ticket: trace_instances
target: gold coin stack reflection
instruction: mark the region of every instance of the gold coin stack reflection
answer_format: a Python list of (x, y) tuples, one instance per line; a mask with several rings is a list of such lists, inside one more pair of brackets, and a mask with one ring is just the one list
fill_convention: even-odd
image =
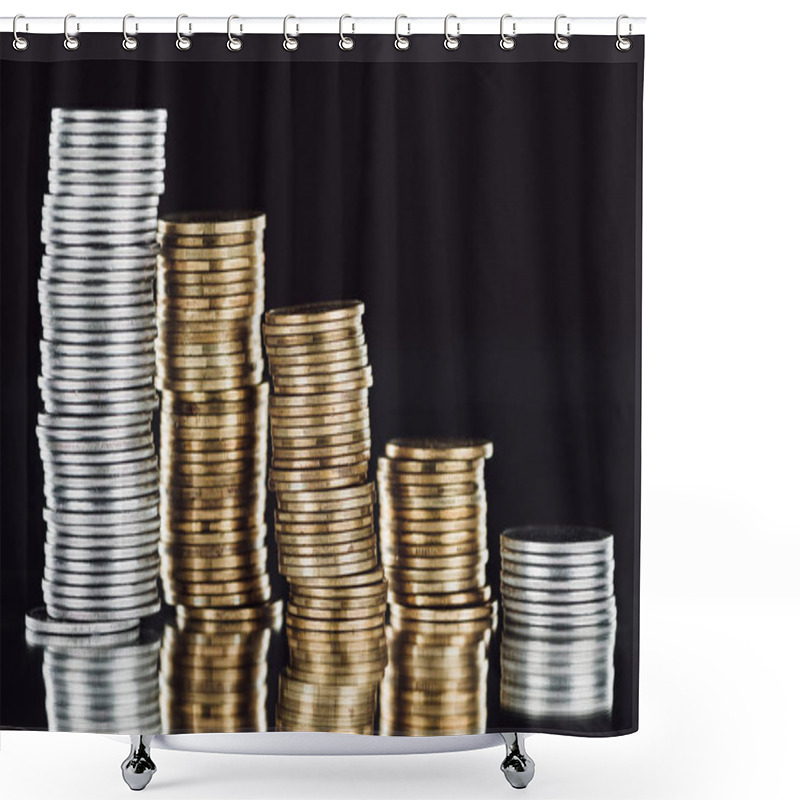
[(161, 430), (161, 573), (166, 602), (191, 610), (210, 607), (254, 606), (268, 602), (270, 594), (265, 538), (268, 385), (264, 382), (264, 364), (258, 325), (264, 309), (264, 271), (263, 238), (266, 217), (260, 213), (201, 213), (172, 214), (159, 219), (157, 385), (162, 393)]
[(279, 623), (281, 606), (276, 604), (273, 617), (262, 614), (249, 619), (201, 619), (179, 615), (177, 625), (165, 625), (161, 651), (160, 686), (161, 712), (165, 733), (240, 732), (267, 731), (267, 661), (272, 627)]
[(379, 459), (378, 475), (380, 508), (381, 555), (388, 579), (391, 622), (477, 622), (490, 620), (494, 613), (490, 588), (486, 582), (487, 545), (486, 538), (486, 495), (484, 481), (484, 463), (492, 454), (492, 443), (483, 440), (440, 439), (395, 439), (387, 443), (385, 456)]
[(492, 622), (488, 620), (453, 622), (419, 622), (409, 620), (394, 623), (386, 630), (389, 643), (389, 664), (381, 686), (381, 710), (380, 733), (384, 735), (452, 735), (485, 733), (487, 721), (487, 700), (488, 652)]

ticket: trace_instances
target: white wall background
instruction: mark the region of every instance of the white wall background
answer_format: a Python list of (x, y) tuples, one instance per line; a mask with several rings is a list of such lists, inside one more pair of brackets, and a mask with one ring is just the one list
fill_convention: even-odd
[[(766, 797), (775, 800), (798, 797), (795, 763), (799, 742), (800, 542), (800, 378), (800, 257), (798, 253), (798, 69), (795, 38), (800, 27), (800, 4), (630, 0), (623, 6), (602, 2), (497, 6), (485, 0), (397, 4), (386, 0), (348, 0), (346, 5), (300, 0), (280, 5), (238, 0), (232, 7), (215, 0), (176, 4), (173, 0), (84, 0), (80, 3), (29, 0), (30, 5), (4, 8), (2, 14), (161, 15), (362, 15), (532, 15), (615, 16), (620, 13), (648, 17), (645, 80), (643, 461), (641, 732), (622, 739), (590, 740), (537, 736), (528, 740), (539, 769), (527, 794), (541, 798), (637, 800)], [(499, 773), (500, 749), (473, 753), (403, 757), (301, 758), (208, 756), (157, 751), (158, 772), (147, 792), (155, 798), (435, 798), (507, 798), (512, 791)], [(4, 799), (128, 797), (118, 769), (127, 748), (115, 741), (86, 735), (3, 732), (0, 750), (0, 794)]]

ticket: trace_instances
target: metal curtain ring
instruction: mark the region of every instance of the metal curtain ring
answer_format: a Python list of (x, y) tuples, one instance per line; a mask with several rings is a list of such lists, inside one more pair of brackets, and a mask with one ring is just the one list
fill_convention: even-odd
[[(626, 15), (621, 15), (617, 18), (616, 27), (616, 32), (617, 40), (615, 45), (618, 50), (622, 52), (626, 52), (631, 49), (632, 45), (631, 39), (622, 36), (620, 31), (621, 29), (621, 20), (630, 18)], [(628, 27), (629, 36), (632, 32), (632, 26), (629, 22)]]
[[(69, 34), (69, 20), (76, 18), (76, 14), (67, 14), (64, 19), (64, 40), (63, 45), (65, 49), (73, 51), (79, 48), (80, 43), (77, 37)], [(76, 32), (80, 30), (79, 23), (76, 23)]]
[[(128, 14), (123, 17), (122, 28), (123, 39), (122, 42), (122, 47), (129, 51), (135, 50), (138, 46), (138, 39), (134, 36), (130, 36), (127, 32), (127, 23), (129, 19), (135, 19), (134, 15)], [(134, 29), (138, 32), (138, 23), (135, 23)]]
[(397, 50), (403, 51), (409, 49), (410, 43), (411, 28), (410, 23), (407, 23), (407, 31), (406, 36), (401, 36), (399, 32), (399, 21), (402, 19), (407, 19), (407, 15), (401, 14), (395, 18), (395, 40), (394, 45)]
[[(232, 15), (228, 17), (227, 26), (227, 37), (228, 35), (227, 47), (230, 51), (235, 52), (241, 50), (243, 43), (241, 38), (234, 37), (231, 32), (231, 25), (232, 21), (240, 18), (236, 15)], [(242, 27), (240, 24), (240, 32), (242, 31)]]
[[(192, 43), (191, 39), (185, 36), (181, 32), (181, 20), (189, 17), (187, 14), (179, 14), (176, 19), (176, 46), (179, 50), (186, 51), (191, 47)], [(189, 26), (189, 31), (191, 34), (192, 27), (190, 21)]]
[[(444, 36), (445, 36), (443, 44), (446, 50), (456, 50), (460, 46), (460, 42), (459, 38), (460, 34), (460, 21), (457, 20), (457, 15), (453, 14), (449, 14), (445, 17), (444, 24)], [(448, 25), (451, 19), (456, 19), (456, 32), (455, 36), (449, 34)]]
[[(293, 15), (287, 15), (284, 19), (283, 31), (284, 37), (283, 48), (288, 51), (295, 51), (299, 46), (299, 42), (297, 38), (289, 36), (288, 31), (288, 21), (296, 19)], [(296, 25), (296, 34), (299, 34), (299, 25)]]
[[(18, 20), (25, 19), (24, 15), (19, 14), (13, 17), (12, 33), (13, 31), (13, 48), (18, 51), (23, 51), (27, 49), (30, 44), (26, 38), (19, 36), (17, 29)], [(26, 23), (25, 28), (28, 29), (28, 24)]]
[(504, 29), (506, 19), (513, 19), (512, 14), (504, 14), (500, 20), (500, 47), (504, 50), (510, 50), (514, 49), (516, 42), (514, 37), (516, 36), (516, 23), (512, 21), (512, 32), (510, 36), (506, 34)]
[[(354, 39), (350, 36), (345, 36), (343, 32), (344, 19), (353, 19), (349, 14), (345, 14), (340, 17), (339, 24), (339, 37), (340, 35), (339, 45), (340, 49), (347, 51), (352, 50), (355, 45)], [(351, 33), (355, 33), (355, 23), (351, 23)]]
[[(555, 49), (561, 51), (565, 51), (569, 49), (570, 45), (570, 40), (559, 33), (559, 21), (568, 17), (564, 14), (560, 14), (555, 17), (554, 28), (554, 33), (555, 37), (554, 44)], [(567, 22), (567, 36), (569, 36), (571, 31), (571, 23)]]

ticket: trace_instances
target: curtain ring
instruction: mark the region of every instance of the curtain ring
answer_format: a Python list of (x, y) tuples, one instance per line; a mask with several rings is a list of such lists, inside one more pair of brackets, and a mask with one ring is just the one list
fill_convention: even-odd
[[(13, 48), (18, 51), (23, 51), (27, 49), (30, 44), (26, 38), (19, 36), (17, 28), (18, 20), (27, 18), (23, 15), (19, 14), (13, 17), (12, 33), (13, 31)], [(28, 24), (26, 22), (26, 32), (28, 28)]]
[[(340, 17), (339, 24), (339, 37), (340, 35), (339, 45), (340, 49), (347, 51), (352, 50), (355, 45), (354, 39), (350, 36), (345, 36), (343, 32), (343, 24), (345, 19), (352, 19), (351, 15), (345, 14)], [(353, 22), (351, 33), (355, 33), (355, 25)]]
[(410, 23), (407, 23), (407, 32), (406, 36), (401, 36), (399, 32), (399, 21), (402, 19), (408, 19), (405, 14), (400, 14), (395, 19), (395, 40), (394, 45), (397, 50), (404, 51), (409, 49), (410, 43), (411, 28)]
[[(621, 15), (617, 18), (616, 29), (617, 40), (615, 45), (618, 50), (622, 52), (626, 52), (631, 49), (632, 45), (631, 39), (622, 36), (620, 31), (621, 29), (621, 20), (630, 18), (626, 15)], [(629, 22), (628, 27), (629, 36), (632, 32), (632, 26)]]
[(510, 36), (505, 33), (504, 28), (505, 20), (513, 18), (511, 14), (504, 14), (500, 20), (500, 41), (499, 43), (502, 50), (510, 50), (514, 49), (516, 42), (514, 37), (516, 36), (516, 23), (512, 21), (512, 32)]
[[(227, 26), (227, 32), (228, 40), (226, 44), (229, 51), (236, 52), (242, 49), (243, 43), (241, 38), (234, 37), (231, 32), (231, 25), (232, 21), (240, 18), (236, 15), (232, 15), (228, 17)], [(243, 27), (240, 24), (240, 33)]]
[[(192, 43), (191, 39), (185, 36), (181, 32), (181, 20), (189, 17), (187, 14), (179, 14), (176, 19), (176, 47), (183, 52), (191, 48)], [(189, 25), (189, 31), (191, 34), (192, 27), (190, 22)]]
[(455, 36), (451, 35), (448, 30), (448, 24), (451, 19), (457, 19), (457, 14), (449, 14), (445, 17), (444, 24), (444, 36), (445, 36), (443, 44), (445, 49), (453, 51), (459, 48), (460, 44), (459, 35), (460, 37), (460, 21), (456, 21), (456, 32)]
[[(567, 15), (563, 14), (560, 14), (555, 17), (554, 28), (554, 33), (555, 37), (554, 44), (555, 49), (563, 52), (569, 49), (570, 45), (570, 40), (559, 33), (559, 21), (562, 19), (567, 19)], [(567, 22), (567, 36), (569, 36), (571, 32), (571, 23)]]
[[(64, 19), (64, 40), (63, 45), (66, 50), (73, 51), (79, 48), (80, 43), (77, 37), (69, 34), (69, 20), (76, 18), (76, 14), (67, 14)], [(76, 23), (76, 32), (79, 31), (79, 23)]]
[[(296, 19), (293, 15), (287, 15), (284, 19), (283, 31), (284, 37), (283, 48), (288, 51), (295, 51), (299, 46), (299, 42), (297, 38), (289, 36), (288, 31), (288, 21)], [(299, 25), (296, 25), (296, 34), (299, 34)]]
[[(122, 42), (122, 47), (128, 51), (134, 51), (138, 46), (138, 39), (134, 36), (129, 36), (127, 32), (127, 23), (129, 19), (135, 19), (134, 15), (128, 14), (123, 17), (122, 28), (123, 39)], [(138, 23), (135, 23), (135, 31), (138, 31)]]

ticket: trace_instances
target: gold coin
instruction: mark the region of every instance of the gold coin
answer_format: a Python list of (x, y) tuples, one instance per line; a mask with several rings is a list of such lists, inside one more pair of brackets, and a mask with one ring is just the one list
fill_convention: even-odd
[(202, 308), (180, 308), (172, 305), (167, 308), (160, 303), (157, 308), (156, 317), (159, 326), (163, 325), (165, 330), (169, 332), (169, 326), (191, 326), (197, 330), (219, 330), (218, 323), (243, 323), (253, 316), (254, 310), (250, 305), (244, 306), (208, 309)]
[(239, 531), (212, 534), (206, 533), (195, 534), (175, 532), (171, 531), (167, 525), (162, 525), (161, 542), (165, 545), (190, 546), (203, 545), (222, 545), (247, 544), (251, 550), (263, 546), (267, 533), (265, 525)]
[(174, 537), (181, 533), (222, 533), (231, 532), (257, 526), (263, 522), (263, 514), (253, 513), (246, 516), (227, 516), (223, 518), (186, 520), (178, 517), (165, 517), (164, 523), (169, 526)]
[(370, 539), (375, 544), (375, 534), (370, 526), (352, 531), (329, 534), (289, 535), (276, 531), (276, 537), (279, 549), (283, 552), (283, 548), (312, 547), (323, 547), (331, 545), (346, 545)]
[(262, 231), (248, 231), (235, 233), (200, 234), (196, 235), (169, 233), (157, 233), (157, 243), (166, 248), (194, 248), (225, 247), (252, 244), (261, 241), (263, 235)]
[(333, 422), (361, 418), (369, 419), (369, 409), (367, 399), (347, 403), (304, 406), (270, 406), (270, 416), (274, 423), (288, 425), (302, 425), (329, 424)]
[[(360, 500), (365, 503), (375, 500), (375, 486), (374, 481), (364, 484), (343, 489), (315, 492), (302, 492), (284, 493), (281, 499), (283, 503), (280, 507), (289, 510), (288, 503), (313, 503), (324, 504), (332, 502), (336, 503), (346, 500)], [(322, 505), (320, 510), (327, 510)]]
[[(373, 500), (358, 497), (350, 499), (344, 498), (340, 499), (311, 501), (303, 502), (286, 499), (299, 494), (325, 494), (321, 491), (312, 493), (289, 492), (282, 492), (276, 495), (278, 508), (285, 511), (304, 512), (316, 512), (353, 510), (359, 509), (359, 516), (367, 515), (370, 511)], [(345, 489), (329, 490), (331, 491), (348, 491)]]
[(278, 567), (280, 572), (292, 581), (297, 581), (315, 578), (333, 579), (351, 574), (355, 574), (374, 569), (377, 565), (377, 556), (369, 551), (367, 556), (361, 560), (353, 562), (348, 561), (329, 565), (300, 565), (294, 564), (288, 565), (279, 561)]
[(481, 439), (438, 438), (407, 438), (403, 439), (391, 439), (386, 446), (386, 456), (392, 459), (428, 460), (471, 460), (491, 457), (493, 452), (492, 442)]
[(351, 444), (326, 447), (306, 448), (276, 448), (273, 443), (272, 452), (272, 464), (275, 469), (308, 469), (364, 462), (368, 462), (370, 457), (370, 443), (356, 442)]
[(320, 448), (329, 448), (344, 445), (354, 445), (369, 442), (371, 437), (369, 424), (360, 423), (360, 427), (353, 431), (338, 434), (316, 435), (304, 435), (300, 437), (283, 437), (282, 433), (272, 430), (272, 441), (275, 448), (281, 450), (290, 450), (295, 449), (303, 451)]
[(240, 565), (256, 563), (265, 555), (266, 551), (264, 547), (253, 548), (245, 543), (238, 543), (230, 545), (214, 543), (195, 546), (183, 545), (170, 545), (160, 542), (159, 551), (163, 559), (179, 560), (197, 558), (212, 559), (218, 557), (236, 556), (241, 558)]
[(255, 591), (239, 594), (213, 595), (187, 595), (165, 591), (165, 598), (167, 603), (173, 606), (182, 605), (196, 607), (228, 607), (261, 603), (269, 601), (269, 590), (256, 589)]
[(270, 343), (267, 347), (270, 357), (279, 359), (299, 357), (306, 358), (314, 357), (325, 358), (327, 354), (336, 354), (342, 351), (348, 351), (354, 348), (363, 348), (366, 353), (366, 339), (363, 330), (352, 329), (349, 336), (340, 337), (328, 340), (314, 341), (307, 343), (291, 344), (285, 345)]
[(299, 631), (327, 631), (340, 632), (374, 628), (382, 628), (384, 624), (384, 615), (380, 613), (364, 618), (345, 620), (317, 620), (294, 616), (287, 616), (286, 622), (287, 628)]
[(200, 429), (205, 430), (218, 430), (239, 429), (256, 426), (260, 427), (267, 423), (267, 407), (253, 409), (250, 413), (200, 414), (184, 415), (167, 413), (162, 415), (162, 426), (165, 422), (177, 432), (181, 433), (188, 430)]
[(347, 384), (362, 383), (366, 386), (372, 386), (372, 371), (370, 366), (326, 374), (304, 374), (297, 376), (272, 375), (273, 386), (277, 394), (288, 393), (302, 393), (312, 392), (317, 393), (338, 391), (338, 384)]
[(363, 574), (370, 581), (362, 584), (347, 585), (315, 586), (304, 584), (299, 585), (295, 584), (290, 586), (290, 596), (295, 603), (313, 604), (317, 601), (338, 602), (346, 602), (351, 599), (378, 598), (386, 597), (388, 584), (380, 570)]
[[(209, 259), (199, 255), (208, 248), (183, 250), (186, 252), (195, 252), (194, 256), (186, 259), (174, 260), (167, 257), (161, 252), (157, 257), (157, 269), (165, 273), (174, 274), (181, 272), (194, 273), (213, 273), (236, 272), (244, 270), (263, 272), (265, 264), (264, 251), (248, 247), (248, 252), (245, 256), (216, 259)], [(221, 248), (227, 250), (232, 248)]]
[(435, 589), (437, 593), (447, 593), (470, 592), (480, 590), (485, 583), (483, 576), (475, 576), (454, 580), (404, 580), (400, 577), (390, 576), (390, 584), (392, 591), (401, 595), (430, 593)]
[(469, 606), (461, 606), (453, 608), (409, 607), (393, 604), (390, 611), (391, 616), (404, 622), (408, 621), (454, 623), (481, 621), (489, 622), (495, 610), (491, 603)]
[(229, 260), (258, 257), (263, 254), (263, 247), (260, 239), (245, 244), (215, 247), (180, 247), (162, 246), (160, 252), (161, 258), (166, 262), (187, 261), (206, 261)]
[(349, 538), (360, 538), (359, 534), (366, 529), (374, 533), (373, 519), (371, 515), (367, 515), (355, 519), (321, 524), (315, 523), (282, 523), (276, 521), (275, 532), (289, 541), (309, 540), (328, 537), (340, 537), (345, 540)]
[(384, 457), (379, 457), (377, 473), (379, 478), (385, 481), (387, 486), (394, 488), (403, 488), (409, 492), (418, 488), (426, 489), (430, 488), (447, 487), (453, 485), (475, 484), (483, 485), (483, 472), (480, 470), (452, 472), (428, 473), (412, 473), (394, 472), (387, 466)]
[[(382, 516), (403, 523), (407, 521), (423, 521), (428, 522), (448, 520), (468, 520), (486, 515), (486, 504), (460, 505), (452, 507), (430, 508), (398, 508), (393, 503), (390, 509), (382, 505)], [(385, 498), (381, 498), (381, 502), (385, 503)]]
[(308, 563), (309, 559), (320, 565), (356, 560), (363, 557), (366, 551), (372, 551), (376, 546), (375, 536), (370, 533), (359, 539), (348, 541), (332, 543), (315, 543), (311, 545), (296, 545), (279, 538), (277, 546), (279, 559), (282, 563), (293, 564), (303, 564)]
[(294, 592), (290, 587), (289, 602), (298, 607), (323, 610), (333, 610), (357, 608), (373, 608), (380, 609), (386, 606), (387, 594), (385, 587), (382, 592), (362, 596), (342, 597), (335, 596), (327, 597), (312, 597)]
[[(200, 424), (183, 425), (175, 424), (168, 424), (162, 428), (162, 436), (167, 437), (169, 442), (178, 444), (191, 442), (204, 441), (212, 442), (219, 441), (235, 441), (241, 439), (249, 439), (261, 433), (266, 434), (267, 422), (265, 413), (260, 421), (258, 418), (240, 419), (239, 423), (230, 423), (218, 425), (208, 425), (203, 423), (209, 418), (198, 417), (190, 418), (190, 421), (199, 421)], [(168, 418), (164, 420), (162, 414), (162, 420), (167, 422), (174, 421)], [(218, 416), (215, 420), (221, 420)]]
[[(162, 262), (157, 271), (157, 280), (165, 286), (183, 291), (192, 288), (202, 288), (209, 291), (226, 290), (228, 285), (253, 282), (263, 286), (265, 282), (263, 270), (255, 267), (248, 269), (191, 272), (183, 270), (179, 271), (170, 271)], [(263, 341), (260, 328), (258, 332), (259, 341)]]
[(216, 379), (194, 378), (187, 380), (178, 380), (170, 378), (156, 378), (155, 385), (159, 391), (169, 390), (191, 392), (200, 390), (207, 391), (223, 391), (235, 389), (245, 385), (255, 385), (261, 381), (262, 376), (256, 373), (246, 377), (242, 376)]
[[(367, 404), (368, 400), (368, 392), (365, 388), (355, 390), (337, 391), (304, 395), (274, 395), (270, 397), (271, 408), (277, 409), (300, 406), (304, 407), (332, 405)], [(315, 414), (315, 411), (308, 411), (309, 414)]]
[(466, 545), (454, 545), (404, 546), (384, 541), (381, 550), (381, 556), (384, 563), (388, 565), (401, 566), (411, 563), (410, 560), (417, 559), (436, 558), (440, 559), (480, 554), (486, 552), (485, 547), (481, 547), (479, 542), (473, 542)]
[(405, 570), (452, 570), (475, 567), (488, 563), (488, 553), (485, 549), (474, 553), (459, 555), (436, 557), (415, 557), (411, 556), (400, 559), (388, 553), (384, 561), (384, 566), (388, 569), (396, 567)]
[[(158, 302), (172, 298), (216, 298), (234, 296), (248, 296), (252, 297), (258, 294), (263, 294), (265, 287), (263, 278), (254, 273), (245, 280), (208, 283), (189, 282), (185, 281), (180, 282), (169, 280), (162, 271), (157, 277), (156, 288)], [(236, 271), (237, 276), (243, 271)]]
[(435, 517), (432, 519), (414, 520), (394, 518), (382, 508), (380, 521), (381, 529), (394, 532), (400, 535), (411, 533), (434, 535), (441, 533), (467, 533), (477, 535), (486, 533), (486, 521), (484, 512), (469, 517), (452, 519), (440, 519)]
[[(283, 431), (302, 431), (309, 430), (314, 432), (310, 435), (319, 435), (319, 430), (335, 426), (350, 426), (357, 425), (362, 427), (369, 424), (369, 414), (367, 408), (360, 408), (340, 414), (291, 416), (271, 414), (270, 418), (274, 429), (281, 432), (281, 436), (287, 435)], [(287, 434), (291, 436), (298, 434)]]
[(278, 508), (274, 511), (276, 523), (285, 523), (301, 525), (308, 523), (321, 526), (330, 523), (357, 520), (366, 517), (372, 518), (372, 501), (366, 501), (363, 505), (350, 508), (321, 511), (289, 511)]
[(367, 359), (368, 353), (366, 344), (355, 344), (346, 340), (348, 344), (340, 346), (336, 349), (319, 352), (305, 352), (293, 354), (281, 355), (277, 354), (272, 350), (269, 358), (271, 367), (278, 367), (282, 369), (304, 367), (311, 371), (318, 366), (326, 366), (336, 363), (348, 362), (360, 359)]
[(428, 594), (399, 594), (390, 590), (388, 594), (388, 599), (390, 603), (406, 606), (439, 607), (452, 606), (464, 606), (481, 604), (489, 601), (491, 597), (491, 587), (486, 586), (472, 591)]
[[(182, 570), (174, 569), (166, 578), (178, 584), (188, 583), (201, 584), (220, 582), (240, 582), (254, 575), (254, 567), (250, 567), (219, 570)], [(257, 565), (256, 569), (263, 570), (266, 566), (266, 557), (263, 564)]]
[(363, 472), (359, 477), (355, 478), (340, 477), (338, 478), (330, 478), (318, 481), (281, 482), (270, 479), (268, 487), (271, 491), (280, 492), (288, 492), (310, 490), (326, 490), (338, 488), (346, 488), (366, 479), (367, 475), (366, 464)]
[(286, 379), (303, 378), (308, 377), (309, 379), (324, 376), (333, 377), (339, 373), (350, 372), (367, 368), (369, 364), (368, 357), (364, 355), (341, 361), (332, 361), (327, 363), (307, 364), (292, 366), (284, 366), (270, 359), (269, 364), (271, 376), (280, 381)]
[(245, 344), (260, 353), (262, 347), (252, 332), (252, 321), (245, 317), (240, 319), (217, 322), (210, 322), (188, 325), (181, 321), (173, 323), (168, 320), (159, 320), (158, 325), (158, 337), (155, 344), (161, 352), (170, 353), (191, 346), (203, 344), (211, 344), (228, 347), (234, 344), (238, 346)]
[(343, 608), (329, 608), (298, 606), (290, 601), (286, 607), (293, 616), (305, 619), (328, 620), (351, 620), (380, 617), (384, 615), (385, 608), (373, 605), (360, 607), (354, 606)]
[(482, 475), (485, 462), (483, 458), (468, 460), (443, 460), (421, 461), (398, 459), (391, 459), (381, 456), (379, 460), (379, 469), (389, 474), (394, 478), (407, 475), (411, 476), (436, 475), (444, 473), (478, 473)]
[(213, 312), (217, 310), (234, 309), (246, 309), (252, 313), (254, 307), (264, 303), (264, 291), (256, 293), (248, 292), (227, 295), (201, 296), (161, 295), (158, 300), (158, 316), (165, 318), (179, 318), (185, 312), (204, 311)]
[[(485, 582), (485, 569), (482, 564), (466, 563), (458, 567), (453, 565), (420, 567), (408, 565), (401, 568), (390, 565), (383, 565), (391, 584), (394, 577), (400, 582), (425, 582), (429, 584), (435, 582), (449, 582), (473, 579), (479, 580), (479, 586), (483, 586)], [(425, 591), (431, 592), (430, 584)]]
[(369, 434), (370, 428), (368, 415), (357, 414), (351, 421), (336, 421), (330, 424), (310, 425), (297, 425), (293, 423), (289, 425), (279, 417), (272, 417), (273, 438), (283, 441), (288, 441), (292, 442), (300, 440), (310, 439), (325, 445), (330, 444), (328, 437), (349, 434)]
[(477, 496), (485, 496), (484, 483), (458, 483), (439, 485), (417, 485), (411, 486), (399, 484), (393, 484), (379, 474), (378, 478), (381, 491), (393, 505), (395, 498), (401, 503), (408, 498), (416, 498), (422, 500), (429, 498), (473, 498)]
[[(448, 631), (452, 633), (479, 634), (485, 633), (492, 623), (492, 614), (478, 619), (455, 621), (446, 621), (430, 619), (415, 619), (399, 616), (399, 606), (390, 606), (390, 617), (392, 626), (402, 626), (404, 630), (413, 631), (423, 634), (427, 632), (436, 633), (444, 625), (448, 626)], [(426, 610), (426, 609), (412, 609), (419, 612)], [(456, 612), (462, 609), (453, 609), (448, 611)], [(427, 609), (433, 612), (439, 609)], [(403, 609), (404, 612), (411, 609)]]
[(484, 491), (474, 492), (469, 494), (428, 496), (388, 494), (381, 486), (379, 493), (380, 502), (387, 505), (387, 513), (404, 515), (409, 510), (417, 509), (435, 511), (445, 511), (460, 510), (464, 508), (472, 508), (486, 504), (486, 495)]
[(169, 474), (171, 478), (176, 475), (180, 475), (182, 480), (197, 480), (215, 477), (244, 480), (256, 475), (265, 475), (266, 471), (264, 460), (252, 455), (246, 461), (222, 461), (216, 460), (205, 463), (172, 463), (170, 458), (166, 458), (162, 451), (162, 470), (164, 474)]
[(285, 325), (293, 326), (317, 322), (333, 322), (359, 319), (365, 311), (363, 302), (355, 300), (322, 302), (283, 307), (268, 311), (265, 317), (265, 326), (279, 327)]
[(162, 358), (176, 357), (185, 358), (198, 358), (205, 357), (218, 358), (230, 355), (234, 356), (244, 353), (255, 353), (261, 355), (260, 344), (246, 333), (222, 340), (196, 343), (180, 341), (180, 337), (174, 341), (165, 341), (162, 337), (157, 338), (155, 347), (156, 355)]
[[(180, 621), (181, 617), (202, 622), (245, 622), (256, 621), (261, 623), (272, 618), (280, 618), (283, 612), (283, 603), (280, 599), (269, 604), (265, 604), (248, 607), (241, 607), (233, 609), (218, 608), (214, 609), (190, 609), (180, 607), (176, 608), (177, 616)], [(214, 628), (209, 630), (214, 633)]]
[(383, 542), (392, 548), (398, 548), (438, 546), (459, 546), (479, 544), (484, 548), (486, 545), (486, 535), (473, 532), (457, 533), (444, 533), (426, 534), (399, 532), (385, 528), (381, 528), (381, 538)]
[(189, 504), (197, 501), (200, 506), (211, 505), (213, 501), (226, 500), (237, 500), (239, 505), (260, 498), (266, 500), (262, 485), (254, 481), (230, 485), (203, 487), (176, 485), (172, 482), (161, 486), (161, 495), (162, 501), (173, 502), (180, 506), (180, 504)]
[(294, 342), (299, 337), (304, 337), (304, 342), (308, 341), (307, 337), (322, 336), (333, 334), (340, 334), (340, 339), (345, 332), (350, 335), (359, 335), (363, 330), (360, 318), (348, 320), (327, 321), (312, 322), (295, 325), (282, 324), (274, 325), (265, 322), (262, 329), (265, 340), (271, 344), (284, 345)]
[(159, 217), (157, 225), (157, 233), (164, 235), (192, 236), (203, 235), (214, 235), (263, 231), (266, 225), (266, 215), (259, 211), (195, 211), (165, 214)]
[(330, 478), (337, 478), (341, 477), (358, 479), (364, 474), (365, 470), (364, 465), (360, 464), (346, 466), (327, 469), (309, 470), (277, 470), (273, 469), (271, 476), (275, 481), (283, 483), (304, 480), (311, 482), (324, 480)]
[(247, 579), (238, 581), (202, 582), (180, 582), (171, 575), (168, 581), (171, 593), (182, 595), (206, 595), (211, 596), (218, 595), (241, 594), (259, 590), (269, 592), (269, 576), (256, 574)]

